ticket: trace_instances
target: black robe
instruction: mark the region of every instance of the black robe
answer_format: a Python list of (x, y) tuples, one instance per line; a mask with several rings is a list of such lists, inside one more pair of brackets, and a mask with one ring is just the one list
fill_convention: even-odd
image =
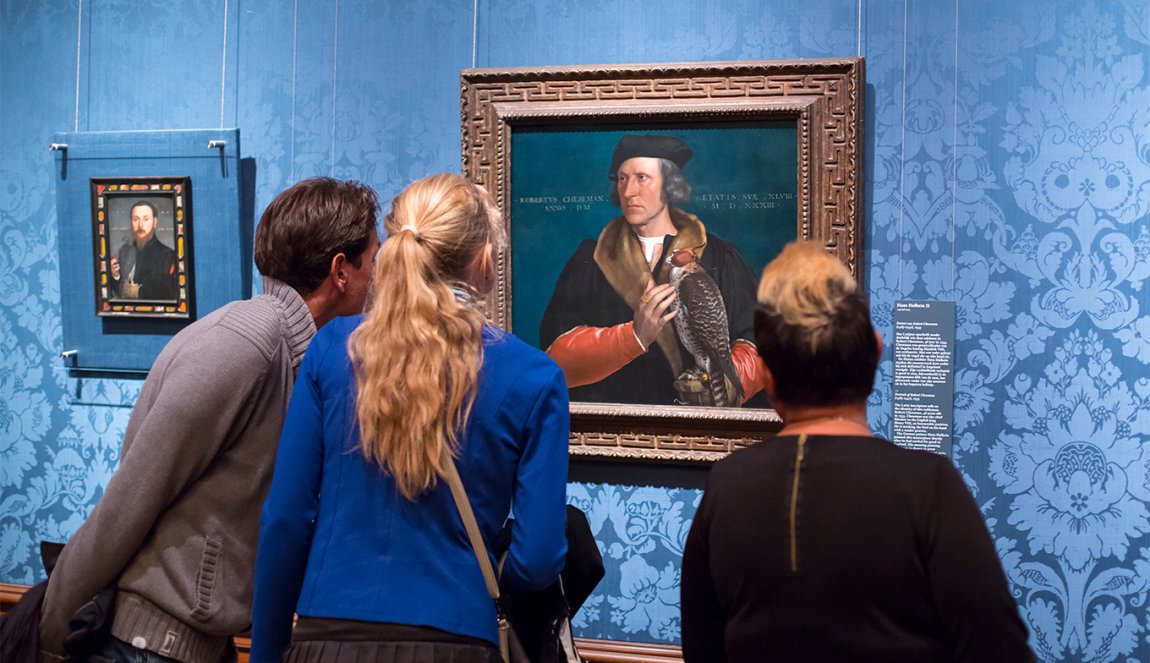
[(140, 285), (137, 300), (176, 300), (178, 293), (178, 274), (175, 251), (162, 243), (154, 234), (141, 250), (137, 248), (134, 242), (125, 243), (120, 249), (118, 255), (120, 266), (120, 279), (111, 281), (115, 298), (124, 298), (129, 275), (135, 267), (134, 282)]
[[(540, 329), (540, 344), (545, 350), (561, 335), (579, 326), (608, 327), (634, 320), (634, 311), (612, 286), (595, 260), (596, 240), (584, 240), (566, 264), (557, 281), (554, 293), (543, 316)], [(678, 395), (673, 383), (676, 378), (665, 353), (652, 346), (648, 352), (638, 357), (613, 374), (598, 382), (570, 389), (570, 398), (574, 401), (673, 405)], [(723, 296), (729, 324), (731, 342), (741, 338), (754, 344), (753, 323), (756, 283), (754, 274), (746, 260), (734, 245), (708, 232), (700, 263), (716, 282)], [(679, 342), (675, 344), (687, 368), (692, 365), (691, 357)], [(766, 406), (760, 397), (749, 405)], [(657, 282), (666, 282), (664, 271)], [(664, 243), (665, 248), (672, 245), (669, 237)]]

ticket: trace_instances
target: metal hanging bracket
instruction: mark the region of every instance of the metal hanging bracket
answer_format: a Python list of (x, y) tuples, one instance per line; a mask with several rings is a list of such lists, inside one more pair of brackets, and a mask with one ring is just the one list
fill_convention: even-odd
[(67, 179), (68, 151), (68, 145), (65, 143), (51, 143), (49, 147), (50, 151), (58, 151), (61, 153), (60, 166), (60, 175), (62, 179)]
[(208, 140), (208, 149), (219, 149), (219, 153), (221, 173), (222, 177), (227, 178), (228, 176), (226, 153), (227, 142), (224, 140), (216, 139)]

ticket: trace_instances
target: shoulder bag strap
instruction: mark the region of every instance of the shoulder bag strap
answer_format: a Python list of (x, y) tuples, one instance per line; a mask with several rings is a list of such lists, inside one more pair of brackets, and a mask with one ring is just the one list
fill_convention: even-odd
[(498, 604), (500, 596), (497, 580), (484, 542), (467, 495), (454, 461), (449, 451), (445, 449), (444, 456), (444, 477), (448, 484), (466, 530), (469, 539), (481, 569), (488, 592), (492, 599)]
[(522, 660), (526, 660), (517, 644), (513, 645), (510, 624), (502, 608), (497, 580), (483, 539), (453, 458), (445, 447), (443, 456), (444, 477), (448, 484), (466, 530), (469, 539), (483, 575), (487, 589), (496, 609), (500, 655), (505, 663), (512, 663), (513, 647)]

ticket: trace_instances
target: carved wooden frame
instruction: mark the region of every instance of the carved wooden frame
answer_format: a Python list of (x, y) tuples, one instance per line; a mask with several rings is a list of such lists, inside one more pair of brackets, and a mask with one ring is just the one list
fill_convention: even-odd
[[(463, 175), (486, 187), (496, 198), (510, 231), (511, 134), (515, 126), (673, 121), (684, 122), (745, 121), (787, 119), (796, 122), (798, 146), (796, 238), (820, 240), (861, 279), (862, 219), (861, 184), (864, 65), (862, 58), (491, 69), (465, 69), (461, 75)], [(585, 403), (572, 403), (571, 454), (576, 455), (653, 460), (711, 461), (762, 438), (782, 426), (779, 417), (771, 410)], [(492, 319), (503, 328), (510, 329), (512, 299), (510, 262), (505, 251), (497, 261), (498, 284), (488, 307)]]

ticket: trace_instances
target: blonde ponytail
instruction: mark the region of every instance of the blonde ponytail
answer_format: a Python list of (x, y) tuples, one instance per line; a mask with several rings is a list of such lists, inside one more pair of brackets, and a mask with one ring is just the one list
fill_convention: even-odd
[(363, 454), (393, 476), (401, 493), (410, 500), (433, 487), (443, 473), (442, 450), (458, 453), (459, 435), (469, 418), (482, 359), (482, 330), (486, 318), (473, 304), (457, 299), (451, 288), (467, 287), (466, 274), (471, 263), (488, 242), (499, 246), (502, 241), (502, 222), (487, 192), (458, 175), (441, 174), (417, 181), (396, 197), (384, 225), (389, 235), (377, 255), (372, 296), (364, 321), (348, 341), (358, 389), (356, 409)]

